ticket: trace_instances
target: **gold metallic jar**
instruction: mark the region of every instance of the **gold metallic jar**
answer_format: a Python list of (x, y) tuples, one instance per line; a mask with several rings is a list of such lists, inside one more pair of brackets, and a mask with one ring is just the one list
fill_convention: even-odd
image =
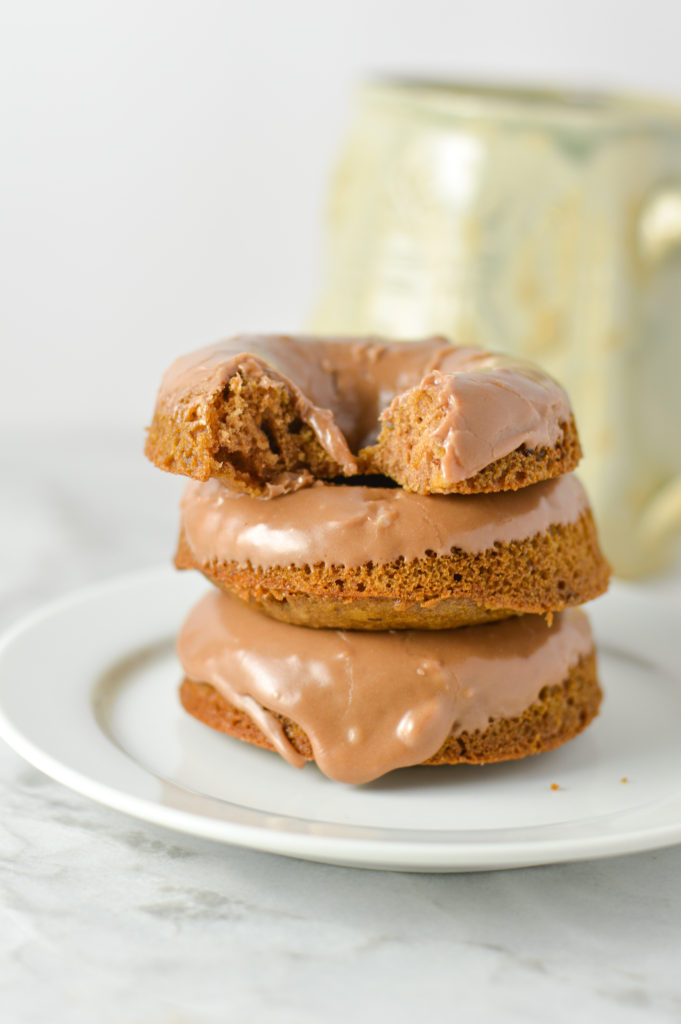
[(580, 471), (594, 503), (606, 550), (619, 574), (637, 575), (665, 565), (681, 527), (681, 106), (627, 97), (408, 82), (370, 85), (360, 92), (355, 118), (332, 184), (325, 281), (311, 327), (324, 332), (376, 333), (406, 338), (441, 332), (455, 341), (518, 354), (539, 362), (566, 386), (574, 405), (586, 455)]

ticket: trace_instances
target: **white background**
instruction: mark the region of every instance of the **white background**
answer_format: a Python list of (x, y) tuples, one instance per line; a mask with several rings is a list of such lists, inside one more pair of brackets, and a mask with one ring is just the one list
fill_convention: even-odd
[(681, 5), (675, 0), (338, 0), (220, 0), (4, 0), (0, 30), (0, 236), (1, 424), (81, 424), (90, 421), (139, 428), (148, 421), (161, 370), (177, 354), (241, 330), (294, 329), (304, 324), (320, 281), (322, 222), (327, 178), (352, 113), (352, 89), (363, 79), (378, 74), (414, 73), (625, 88), (681, 96)]

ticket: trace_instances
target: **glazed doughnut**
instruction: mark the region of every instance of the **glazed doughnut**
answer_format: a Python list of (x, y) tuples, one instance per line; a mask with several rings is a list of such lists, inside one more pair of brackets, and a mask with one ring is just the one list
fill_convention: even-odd
[(562, 388), (548, 375), (518, 359), (453, 346), (441, 337), (415, 342), (390, 342), (379, 339), (331, 339), (244, 335), (177, 359), (164, 376), (147, 439), (145, 453), (159, 468), (205, 481), (213, 477), (249, 494), (268, 497), (307, 486), (315, 480), (381, 473), (408, 490), (422, 494), (470, 493), (515, 490), (571, 471), (582, 455), (569, 402)]
[(548, 614), (590, 600), (606, 589), (610, 570), (599, 549), (595, 527), (584, 488), (572, 474), (516, 491), (494, 494), (421, 496), (398, 488), (321, 484), (266, 501), (229, 490), (216, 480), (189, 483), (181, 505), (181, 531), (175, 566), (182, 569), (199, 569), (214, 583), (280, 620), (303, 626), (363, 630), (456, 628), (524, 613)]
[(186, 710), (213, 728), (281, 754), (288, 762), (299, 767), (312, 758), (329, 778), (358, 785), (399, 767), (417, 764), (487, 763), (513, 759), (552, 749), (576, 736), (598, 712), (601, 696), (589, 623), (582, 611), (571, 609), (556, 616), (550, 628), (541, 617), (529, 616), (471, 628), (436, 632), (365, 633), (306, 629), (266, 619), (246, 605), (214, 590), (194, 606), (180, 633), (177, 650), (186, 675), (180, 697)]

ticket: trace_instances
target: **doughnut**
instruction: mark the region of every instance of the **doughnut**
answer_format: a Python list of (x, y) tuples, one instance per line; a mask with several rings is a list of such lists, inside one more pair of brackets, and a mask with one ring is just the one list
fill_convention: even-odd
[(182, 705), (194, 718), (226, 734), (278, 753), (293, 766), (313, 761), (328, 778), (351, 784), (368, 783), (401, 766), (504, 762), (549, 750), (575, 737), (597, 715), (601, 699), (593, 640), (587, 618), (575, 607), (605, 591), (609, 576), (586, 495), (572, 472), (582, 454), (571, 409), (564, 391), (550, 376), (514, 358), (451, 345), (442, 337), (395, 343), (376, 338), (319, 338), (243, 335), (177, 359), (163, 377), (144, 452), (158, 467), (190, 478), (182, 503), (176, 567), (198, 570), (214, 585), (188, 616), (178, 638)]
[(303, 629), (263, 617), (247, 605), (214, 589), (192, 609), (178, 637), (178, 653), (185, 675), (179, 694), (185, 709), (208, 726), (277, 753), (298, 768), (311, 759), (330, 779), (353, 784), (367, 783), (399, 767), (421, 764), (489, 763), (520, 758), (554, 748), (576, 736), (597, 714), (601, 698), (592, 637), (586, 615), (575, 608), (556, 615), (551, 626), (536, 615), (455, 630), (370, 633)]
[(514, 490), (570, 472), (582, 454), (569, 402), (563, 389), (547, 374), (517, 359), (454, 346), (441, 337), (414, 342), (391, 342), (379, 339), (321, 339), (300, 337), (243, 335), (177, 359), (164, 376), (146, 442), (145, 453), (159, 468), (201, 480), (216, 479), (252, 495), (268, 497), (309, 486), (314, 480), (380, 474), (418, 494), (478, 493)]
[(549, 614), (589, 600), (606, 590), (610, 570), (600, 551), (586, 493), (573, 473), (516, 491), (493, 494), (418, 495), (396, 487), (317, 483), (308, 488), (265, 500), (230, 490), (217, 480), (189, 483), (182, 501), (180, 537), (175, 564), (180, 569), (199, 569), (214, 584), (259, 608), (274, 618), (301, 626), (363, 630), (455, 628), (526, 613)]

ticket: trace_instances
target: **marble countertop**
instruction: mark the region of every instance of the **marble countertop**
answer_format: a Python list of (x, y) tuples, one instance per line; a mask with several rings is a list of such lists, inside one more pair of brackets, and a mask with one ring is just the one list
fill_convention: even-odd
[[(204, 1024), (261, 1020), (317, 1022), (472, 1018), (493, 1021), (678, 1022), (681, 1017), (681, 979), (677, 968), (681, 925), (681, 847), (598, 862), (469, 875), (414, 875), (335, 868), (231, 848), (159, 829), (98, 805), (39, 774), (0, 742), (0, 1018), (7, 1024), (133, 1024)], [(50, 437), (25, 435), (2, 455), (0, 629), (52, 597), (93, 581), (166, 561), (173, 546), (180, 481), (153, 471), (139, 455), (140, 437), (128, 432), (62, 432)], [(679, 583), (660, 584), (678, 595)]]

